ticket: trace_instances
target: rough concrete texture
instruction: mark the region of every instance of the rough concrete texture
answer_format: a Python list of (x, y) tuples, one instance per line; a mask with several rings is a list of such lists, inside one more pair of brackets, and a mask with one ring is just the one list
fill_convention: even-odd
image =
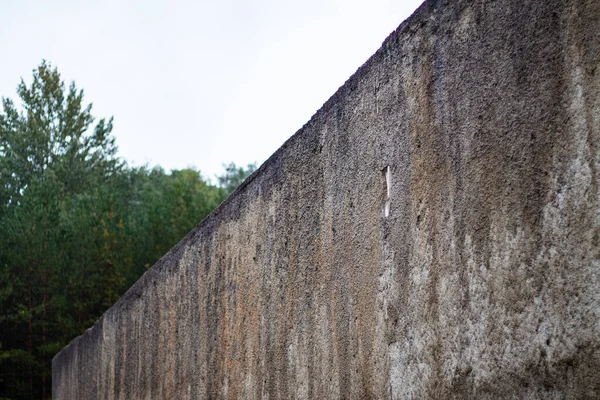
[(563, 399), (600, 399), (600, 67), (600, 2), (595, 0), (443, 0), (426, 2), (386, 40), (381, 49), (346, 82), (315, 116), (214, 212), (153, 267), (92, 328), (65, 348), (53, 361), (53, 394), (57, 399), (228, 398)]

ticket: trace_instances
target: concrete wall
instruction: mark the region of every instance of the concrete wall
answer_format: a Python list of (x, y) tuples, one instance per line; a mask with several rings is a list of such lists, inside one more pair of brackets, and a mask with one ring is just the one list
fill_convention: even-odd
[(53, 362), (53, 394), (57, 399), (222, 398), (397, 398), (401, 399), (600, 398), (600, 48), (600, 2), (595, 0), (429, 0), (387, 39), (380, 50), (348, 80), (344, 86), (234, 194), (154, 266), (93, 327), (58, 354)]

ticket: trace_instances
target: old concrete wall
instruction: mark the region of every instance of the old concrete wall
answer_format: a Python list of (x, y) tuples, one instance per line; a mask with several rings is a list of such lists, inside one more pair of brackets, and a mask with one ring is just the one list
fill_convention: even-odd
[(236, 192), (152, 268), (92, 328), (65, 348), (53, 361), (53, 394), (57, 399), (222, 398), (396, 398), (401, 399), (600, 398), (600, 196), (598, 178), (600, 154), (600, 2), (593, 0), (429, 0), (391, 35), (376, 54), (350, 78), (342, 88)]

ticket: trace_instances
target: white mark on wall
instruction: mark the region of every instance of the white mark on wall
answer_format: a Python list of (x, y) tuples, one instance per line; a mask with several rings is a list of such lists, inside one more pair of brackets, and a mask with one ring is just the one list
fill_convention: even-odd
[(374, 88), (375, 100), (376, 114), (379, 114), (379, 84), (378, 75), (377, 77), (376, 75)]
[(387, 166), (385, 170), (386, 188), (387, 188), (386, 199), (384, 207), (384, 216), (388, 218), (390, 210), (390, 205), (391, 199), (390, 201), (391, 189), (391, 171), (389, 166)]

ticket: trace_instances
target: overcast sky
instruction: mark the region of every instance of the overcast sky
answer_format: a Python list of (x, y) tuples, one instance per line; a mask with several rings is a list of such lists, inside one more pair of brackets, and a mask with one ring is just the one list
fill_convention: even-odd
[(385, 38), (421, 4), (422, 0), (288, 0), (142, 1), (108, 0), (96, 1), (74, 0), (0, 0), (0, 47), (3, 53), (0, 65), (0, 96), (16, 98), (15, 89), (21, 77), (29, 81), (32, 69), (45, 59), (58, 68), (64, 79), (84, 89), (86, 101), (94, 103), (93, 114), (98, 117), (114, 116), (114, 130), (120, 155), (132, 165), (160, 165), (168, 170), (194, 166), (210, 179), (222, 171), (222, 163), (233, 161), (240, 166), (255, 161), (260, 165), (308, 120), (335, 91), (378, 49)]

